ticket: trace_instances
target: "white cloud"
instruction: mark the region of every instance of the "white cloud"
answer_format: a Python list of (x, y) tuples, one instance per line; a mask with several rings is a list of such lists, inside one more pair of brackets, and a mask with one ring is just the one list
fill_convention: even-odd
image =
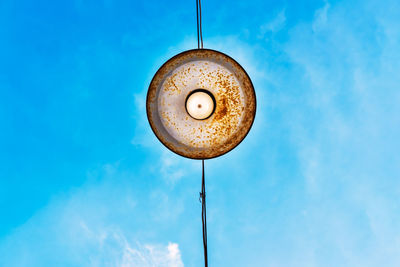
[[(335, 265), (346, 266), (397, 266), (400, 261), (400, 230), (393, 222), (399, 220), (398, 206), (399, 188), (399, 166), (393, 158), (398, 158), (399, 140), (394, 137), (400, 134), (399, 120), (396, 114), (400, 114), (398, 83), (400, 85), (400, 76), (392, 73), (394, 69), (400, 70), (399, 58), (400, 30), (395, 30), (391, 25), (398, 24), (398, 20), (391, 16), (394, 12), (392, 2), (376, 8), (373, 4), (367, 5), (362, 2), (353, 1), (334, 4), (327, 3), (324, 7), (316, 11), (313, 22), (299, 24), (291, 32), (291, 38), (285, 48), (293, 67), (289, 70), (302, 91), (298, 94), (292, 90), (294, 104), (285, 111), (285, 120), (291, 120), (290, 129), (292, 141), (296, 147), (298, 160), (306, 189), (304, 193), (309, 194), (307, 200), (313, 204), (303, 204), (311, 224), (315, 224), (315, 220), (323, 220), (329, 228), (325, 231), (321, 231), (319, 237), (313, 237), (316, 243), (307, 248), (309, 260), (318, 266), (329, 260), (312, 251), (321, 251), (321, 242), (338, 254), (334, 257)], [(286, 88), (291, 84), (290, 80), (282, 83)], [(304, 243), (303, 237), (298, 237), (298, 242)], [(314, 225), (314, 232), (322, 229)], [(386, 15), (381, 9), (387, 9)]]
[[(155, 231), (150, 228), (151, 223), (158, 222), (161, 214), (165, 222), (177, 216), (182, 212), (183, 206), (178, 207), (180, 202), (169, 198), (167, 194), (160, 192), (154, 194), (145, 199), (136, 200), (132, 191), (134, 187), (131, 183), (133, 176), (122, 173), (118, 169), (118, 165), (106, 164), (99, 173), (93, 172), (88, 176), (101, 175), (100, 182), (90, 182), (78, 189), (54, 199), (40, 211), (0, 242), (0, 266), (122, 266), (159, 267), (183, 267), (180, 250), (177, 243), (165, 241), (157, 242), (146, 240), (148, 236), (155, 235)], [(167, 203), (163, 200), (155, 199), (160, 195), (167, 199)]]
[(286, 23), (286, 18), (285, 9), (283, 9), (270, 21), (260, 26), (260, 30), (258, 35), (257, 37), (261, 39), (264, 38), (267, 33), (275, 33), (283, 29)]
[(182, 267), (184, 266), (181, 259), (181, 256), (178, 244), (174, 243), (170, 243), (166, 246), (145, 245), (138, 248), (133, 248), (126, 243), (123, 256), (120, 267), (130, 267), (134, 266), (147, 267)]
[(316, 31), (325, 25), (326, 25), (328, 17), (328, 15), (327, 14), (330, 7), (330, 3), (326, 2), (323, 8), (316, 10), (312, 27), (313, 30)]

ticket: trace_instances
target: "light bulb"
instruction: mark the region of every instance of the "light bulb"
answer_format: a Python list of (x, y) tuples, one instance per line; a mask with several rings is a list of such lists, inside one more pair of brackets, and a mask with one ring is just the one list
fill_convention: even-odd
[(193, 91), (187, 96), (186, 101), (186, 110), (189, 115), (193, 118), (199, 120), (203, 120), (209, 118), (213, 113), (215, 109), (215, 99), (213, 95), (208, 91), (204, 89), (198, 89)]

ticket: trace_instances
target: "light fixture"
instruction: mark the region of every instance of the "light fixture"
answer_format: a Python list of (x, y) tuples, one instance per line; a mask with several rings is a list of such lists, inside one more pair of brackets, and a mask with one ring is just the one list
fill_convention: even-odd
[(251, 127), (254, 119), (256, 108), (256, 99), (254, 89), (251, 80), (243, 68), (232, 58), (218, 51), (207, 49), (194, 49), (178, 54), (166, 62), (157, 72), (151, 82), (148, 91), (146, 108), (149, 121), (152, 129), (160, 141), (169, 149), (182, 156), (195, 159), (207, 159), (217, 157), (233, 149), (244, 139)]

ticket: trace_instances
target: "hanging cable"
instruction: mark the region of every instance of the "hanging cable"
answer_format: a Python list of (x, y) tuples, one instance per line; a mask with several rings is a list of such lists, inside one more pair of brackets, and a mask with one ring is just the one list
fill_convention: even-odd
[[(204, 162), (204, 158), (202, 161), (202, 185), (200, 195), (200, 199), (202, 206), (202, 229), (203, 237), (204, 257), (205, 267), (208, 267), (208, 261), (207, 240), (207, 232), (206, 211), (206, 202), (205, 177)], [(198, 49), (203, 49), (202, 25), (201, 3), (201, 0), (196, 0), (196, 5), (197, 27), (197, 33)]]
[(202, 21), (201, 4), (201, 0), (196, 0), (196, 6), (197, 24), (197, 35), (198, 45), (198, 49), (202, 49), (203, 47), (202, 27)]
[(205, 180), (205, 175), (204, 164), (204, 160), (202, 160), (202, 187), (200, 195), (202, 206), (202, 225), (203, 237), (204, 257), (205, 263), (205, 267), (208, 267), (208, 260), (207, 241), (207, 231), (206, 212), (206, 199)]

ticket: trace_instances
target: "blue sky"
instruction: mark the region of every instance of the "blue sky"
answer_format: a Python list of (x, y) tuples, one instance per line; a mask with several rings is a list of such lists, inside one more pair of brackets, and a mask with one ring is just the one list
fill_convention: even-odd
[[(146, 119), (145, 100), (148, 85), (155, 72), (164, 61), (182, 51), (196, 47), (195, 1), (187, 1), (35, 1), (18, 1), (2, 0), (0, 4), (0, 225), (0, 266), (155, 266), (164, 267), (201, 266), (203, 262), (199, 195), (201, 180), (201, 163), (174, 155), (160, 144), (152, 133)], [(396, 1), (223, 1), (203, 1), (203, 34), (205, 47), (219, 50), (235, 58), (248, 72), (254, 83), (258, 102), (256, 121), (250, 133), (241, 145), (227, 155), (206, 162), (210, 266), (400, 266), (400, 153), (400, 3)]]

